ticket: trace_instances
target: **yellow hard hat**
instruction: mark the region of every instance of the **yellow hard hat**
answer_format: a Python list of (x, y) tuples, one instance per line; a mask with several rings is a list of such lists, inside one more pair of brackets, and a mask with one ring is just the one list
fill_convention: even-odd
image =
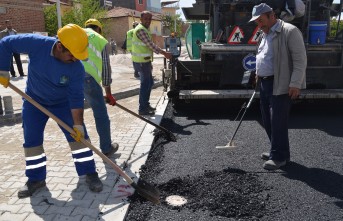
[(90, 18), (92, 19), (88, 19), (85, 23), (86, 28), (88, 25), (94, 25), (98, 27), (102, 30), (102, 26), (100, 22), (96, 19)]
[(84, 60), (88, 58), (88, 38), (86, 32), (79, 26), (75, 24), (68, 24), (58, 30), (57, 34), (58, 38), (65, 48), (67, 48), (74, 57), (80, 60)]

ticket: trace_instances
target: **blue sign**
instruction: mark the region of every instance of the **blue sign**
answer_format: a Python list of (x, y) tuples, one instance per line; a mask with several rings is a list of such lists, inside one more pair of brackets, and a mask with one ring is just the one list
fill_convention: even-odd
[(242, 63), (245, 70), (250, 71), (255, 71), (256, 67), (256, 58), (254, 54), (249, 54), (243, 58)]

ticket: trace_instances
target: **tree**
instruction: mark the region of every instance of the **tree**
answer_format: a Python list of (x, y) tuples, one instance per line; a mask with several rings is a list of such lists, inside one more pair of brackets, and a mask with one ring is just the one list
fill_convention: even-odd
[(44, 8), (44, 15), (45, 25), (45, 29), (48, 33), (49, 37), (50, 36), (56, 35), (58, 28), (57, 12), (56, 5), (52, 5)]
[[(336, 18), (332, 18), (334, 19), (331, 19), (330, 24), (331, 22), (330, 27), (330, 37), (334, 37), (336, 36), (338, 21)], [(338, 31), (342, 31), (343, 29), (343, 21), (340, 21)]]
[(182, 19), (181, 19), (179, 14), (175, 14), (177, 15), (162, 15), (161, 20), (162, 20), (162, 24), (165, 29), (168, 30), (169, 33), (175, 32), (175, 21), (176, 23), (176, 32), (177, 36), (181, 36), (182, 32)]
[[(96, 0), (79, 0), (78, 3), (73, 2), (73, 7), (62, 15), (62, 26), (71, 23), (79, 25), (81, 27), (83, 27), (85, 22), (90, 18), (94, 18), (99, 19), (105, 17), (106, 11), (100, 7), (100, 1)], [(50, 36), (52, 35), (56, 35), (58, 29), (57, 18), (56, 5), (52, 5), (45, 8), (44, 12), (45, 22), (45, 27)]]
[(73, 9), (65, 13), (62, 19), (63, 24), (73, 23), (83, 27), (85, 22), (86, 21), (90, 18), (94, 18), (99, 20), (106, 14), (106, 10), (102, 9), (100, 5), (100, 1), (96, 0), (80, 0), (78, 4), (74, 4)]

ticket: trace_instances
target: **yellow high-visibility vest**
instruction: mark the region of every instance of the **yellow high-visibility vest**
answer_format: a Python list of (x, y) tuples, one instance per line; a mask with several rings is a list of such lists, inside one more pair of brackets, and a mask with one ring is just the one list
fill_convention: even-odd
[(87, 34), (89, 43), (88, 46), (88, 52), (89, 56), (87, 60), (82, 61), (83, 64), (86, 72), (89, 74), (100, 84), (100, 83), (102, 79), (102, 51), (108, 42), (105, 38), (90, 28), (87, 28), (83, 30), (85, 30)]
[(131, 53), (133, 62), (142, 63), (151, 62), (153, 59), (153, 51), (137, 37), (137, 32), (142, 29), (147, 33), (150, 40), (152, 40), (152, 37), (150, 31), (145, 28), (142, 24), (140, 24), (134, 29), (133, 33), (132, 44), (132, 51)]
[(126, 40), (126, 46), (127, 52), (128, 50), (131, 54), (132, 48), (132, 43), (133, 33), (134, 29), (132, 29), (128, 31), (126, 37), (127, 35)]

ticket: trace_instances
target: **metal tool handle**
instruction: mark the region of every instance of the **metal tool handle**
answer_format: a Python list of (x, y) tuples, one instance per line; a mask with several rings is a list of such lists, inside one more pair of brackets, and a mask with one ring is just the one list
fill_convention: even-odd
[(125, 111), (144, 121), (148, 123), (165, 132), (165, 133), (172, 134), (172, 132), (161, 126), (139, 115), (132, 111), (121, 105), (120, 105), (117, 101), (115, 106), (116, 106)]

